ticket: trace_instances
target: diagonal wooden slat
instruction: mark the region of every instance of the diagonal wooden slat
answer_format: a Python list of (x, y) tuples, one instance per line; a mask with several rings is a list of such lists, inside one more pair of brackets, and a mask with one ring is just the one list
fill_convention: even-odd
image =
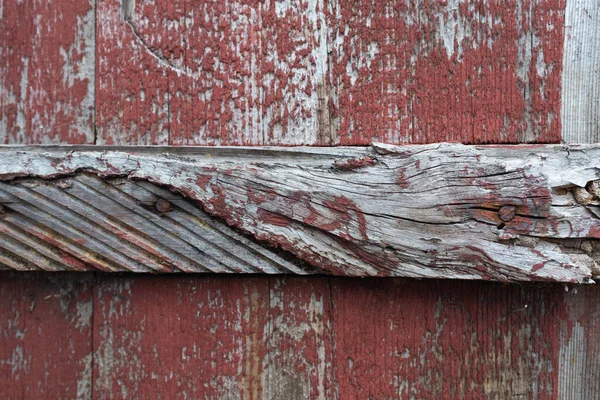
[[(70, 245), (57, 245), (88, 268), (99, 268), (72, 249), (78, 244), (94, 257), (106, 259), (103, 269), (159, 272), (292, 273), (320, 273), (353, 276), (395, 276), (472, 279), (590, 282), (600, 262), (600, 146), (469, 146), (454, 144), (403, 146), (375, 144), (370, 147), (308, 148), (275, 148), (65, 147), (0, 147), (0, 184), (1, 220), (29, 233), (30, 225), (41, 225)], [(10, 236), (22, 246), (31, 246), (15, 235)], [(73, 269), (72, 264), (64, 264), (64, 269)]]

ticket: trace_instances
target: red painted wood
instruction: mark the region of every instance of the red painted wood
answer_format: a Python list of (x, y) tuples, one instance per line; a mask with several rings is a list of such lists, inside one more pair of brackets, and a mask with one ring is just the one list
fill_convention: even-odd
[(328, 280), (271, 278), (111, 278), (106, 277), (97, 285), (95, 296), (94, 341), (95, 345), (94, 398), (125, 398), (134, 394), (143, 398), (160, 394), (159, 398), (189, 397), (194, 398), (311, 398), (332, 396), (331, 333)]
[(98, 2), (98, 67), (97, 122), (100, 141), (109, 144), (208, 144), (212, 145), (259, 144), (330, 144), (330, 138), (317, 138), (319, 116), (315, 106), (318, 88), (312, 84), (318, 68), (326, 69), (326, 60), (321, 68), (316, 65), (310, 50), (319, 46), (311, 30), (318, 23), (310, 20), (307, 11), (308, 1), (279, 4), (240, 0), (229, 2), (180, 0), (136, 3), (130, 21), (121, 19), (119, 0), (103, 0)]
[(433, 282), (336, 280), (333, 285), (333, 301), (336, 309), (334, 330), (336, 334), (336, 377), (340, 393), (353, 393), (359, 398), (426, 398), (445, 399), (468, 398), (508, 398), (518, 395), (528, 398), (556, 398), (557, 390), (558, 344), (557, 305), (562, 295), (558, 287), (482, 285), (467, 282), (457, 283), (438, 281)]
[(600, 290), (590, 287), (576, 287), (563, 294), (562, 308), (560, 312), (560, 364), (562, 371), (559, 375), (559, 390), (564, 398), (582, 398), (589, 399), (596, 398), (600, 392), (600, 340), (598, 334), (600, 330)]
[(266, 279), (241, 278), (237, 279), (209, 278), (145, 278), (105, 277), (95, 288), (94, 345), (94, 398), (236, 398), (261, 398), (263, 394), (263, 370), (265, 361), (266, 345), (263, 335), (267, 324), (268, 284)]
[(75, 143), (93, 143), (94, 137), (94, 1), (90, 0), (77, 0), (66, 2), (51, 2), (44, 0), (25, 0), (21, 1), (4, 1), (0, 10), (0, 144)]
[(35, 274), (18, 274), (5, 272), (0, 274), (0, 390), (2, 399), (23, 399), (90, 398), (92, 385), (92, 317), (93, 309), (90, 275), (55, 274), (51, 275)]
[(1, 273), (0, 282), (0, 352), (0, 382), (3, 398), (90, 398), (92, 394), (97, 398), (168, 398), (189, 396), (195, 398), (441, 398), (507, 398), (513, 396), (544, 399), (593, 397), (600, 389), (597, 362), (600, 290), (593, 286), (571, 286), (509, 285), (480, 282), (419, 281), (403, 279), (360, 279), (317, 277), (143, 277), (98, 275), (93, 283), (88, 274), (29, 274)]
[(98, 3), (98, 92), (96, 100), (99, 140), (104, 143), (136, 144), (289, 145), (367, 144), (374, 140), (392, 143), (428, 143), (448, 140), (475, 143), (560, 142), (560, 97), (565, 0), (458, 1), (450, 2), (361, 1), (295, 2), (264, 2), (239, 0), (228, 2), (178, 0), (136, 3), (129, 20), (122, 20), (119, 0), (103, 0)]
[(334, 358), (333, 323), (335, 316), (335, 311), (330, 294), (330, 280), (326, 278), (302, 278), (296, 277), (292, 279), (286, 278), (269, 278), (269, 317), (265, 339), (268, 344), (267, 358), (267, 391), (269, 398), (290, 399), (331, 399), (336, 397), (336, 380), (334, 374), (335, 365)]
[[(556, 142), (560, 140), (560, 83), (565, 0), (458, 1), (458, 11), (447, 13), (443, 2), (365, 1), (329, 1), (308, 12), (309, 1), (268, 3), (248, 0), (137, 2), (131, 20), (135, 29), (121, 19), (121, 0), (98, 0), (96, 14), (96, 96), (89, 65), (89, 45), (83, 40), (89, 33), (94, 10), (88, 1), (62, 2), (27, 1), (3, 3), (0, 25), (0, 139), (1, 143), (91, 143), (94, 139), (94, 100), (99, 144), (365, 144), (375, 140), (398, 143), (420, 143), (446, 140), (476, 143)], [(93, 291), (85, 275), (1, 274), (0, 285), (0, 380), (3, 398), (92, 397), (104, 398), (133, 397), (170, 398), (187, 394), (191, 397), (310, 398), (410, 398), (501, 398), (513, 396), (549, 398), (593, 396), (600, 391), (600, 377), (597, 360), (600, 290), (591, 286), (565, 292), (564, 286), (504, 285), (474, 282), (278, 277), (99, 277)]]
[(565, 0), (541, 0), (417, 2), (368, 0), (357, 2), (340, 0), (334, 43), (341, 43), (333, 47), (333, 73), (338, 100), (339, 132), (341, 144), (367, 144), (372, 140), (397, 143), (431, 143), (445, 141), (480, 143), (558, 142), (560, 138), (560, 97), (563, 33)]

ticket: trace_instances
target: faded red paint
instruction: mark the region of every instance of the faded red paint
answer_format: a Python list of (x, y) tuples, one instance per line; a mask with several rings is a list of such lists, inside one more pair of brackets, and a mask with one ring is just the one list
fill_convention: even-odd
[[(4, 274), (0, 275), (0, 384), (6, 397), (75, 397), (80, 393), (98, 398), (139, 397), (196, 397), (349, 398), (353, 397), (478, 398), (518, 396), (543, 399), (559, 397), (559, 377), (584, 382), (590, 395), (600, 392), (597, 376), (600, 290), (591, 286), (565, 292), (564, 287), (391, 279), (200, 277), (109, 277), (98, 274), (92, 299), (90, 282), (71, 276)], [(399, 1), (343, 2), (323, 12), (328, 27), (332, 69), (320, 83), (310, 80), (317, 62), (307, 49), (320, 43), (314, 36), (318, 23), (307, 21), (305, 2), (298, 2), (280, 15), (258, 2), (137, 2), (133, 21), (144, 44), (121, 18), (119, 0), (100, 0), (97, 4), (97, 121), (100, 144), (366, 144), (373, 140), (413, 143), (456, 141), (472, 143), (558, 142), (564, 0), (462, 2), (456, 14), (441, 11), (443, 2), (427, 2), (425, 8)], [(65, 66), (59, 48), (71, 48), (80, 17), (90, 11), (87, 1), (66, 4), (30, 1), (4, 3), (5, 15), (42, 16), (40, 25), (30, 18), (3, 18), (0, 33), (0, 97), (0, 121), (8, 121), (3, 143), (90, 142), (93, 121), (73, 122), (84, 114), (83, 98), (89, 94), (80, 78), (71, 87), (43, 71), (59, 71)], [(437, 21), (461, 17), (477, 35), (450, 44), (452, 56), (438, 38)], [(547, 229), (540, 221), (518, 216), (504, 227), (503, 233)], [(559, 352), (574, 343), (582, 349), (583, 370), (569, 360), (566, 372), (559, 365)], [(520, 205), (516, 214), (542, 216), (549, 193), (539, 193), (540, 202)], [(171, 65), (203, 72), (201, 80), (164, 67), (149, 52), (163, 56)], [(289, 251), (294, 246), (281, 237), (258, 237)], [(472, 215), (498, 223), (497, 211), (479, 210)], [(248, 197), (255, 205), (265, 201), (266, 194), (248, 189)], [(208, 23), (198, 14), (188, 29), (185, 22), (195, 8), (210, 17)], [(334, 228), (326, 217), (310, 214), (306, 220)], [(41, 231), (32, 233), (61, 248), (60, 241)], [(216, 193), (214, 206), (228, 212), (222, 194)], [(39, 26), (49, 27), (52, 39), (34, 34)], [(518, 72), (519, 60), (532, 44), (530, 58)], [(19, 110), (25, 112), (25, 128), (16, 127)], [(24, 94), (19, 85), (25, 70), (29, 82)], [(32, 102), (30, 109), (23, 100), (6, 100), (7, 93)], [(71, 60), (81, 60), (81, 49), (72, 49)], [(588, 235), (600, 238), (600, 229), (594, 225)], [(211, 188), (207, 174), (197, 183)], [(308, 255), (310, 262), (324, 262), (315, 254)], [(473, 181), (493, 192), (491, 183)], [(496, 199), (492, 204), (496, 209), (507, 202)], [(106, 268), (102, 262), (90, 259), (96, 268)], [(372, 60), (368, 47), (378, 46)], [(300, 71), (301, 84), (290, 71)], [(346, 217), (356, 211), (346, 204)], [(93, 314), (85, 312), (93, 300)], [(538, 75), (537, 64), (547, 66)]]
[(132, 393), (142, 397), (156, 397), (158, 387), (163, 398), (182, 397), (197, 398), (201, 397), (222, 398), (239, 397), (260, 399), (265, 391), (261, 377), (268, 346), (264, 339), (264, 330), (268, 322), (268, 279), (245, 278), (238, 279), (151, 279), (108, 278), (95, 287), (94, 350), (94, 398), (123, 398)]
[[(417, 283), (390, 280), (365, 282), (350, 280), (338, 280), (333, 283), (332, 293), (336, 311), (333, 328), (336, 333), (336, 374), (339, 384), (339, 391), (360, 398), (434, 398), (438, 399), (507, 397), (517, 392), (526, 397), (556, 398), (558, 385), (556, 378), (558, 331), (556, 324), (556, 303), (561, 294), (557, 289), (546, 289), (529, 286), (523, 291), (517, 287), (496, 284), (457, 282), (451, 285), (446, 282)], [(527, 340), (518, 340), (523, 335), (527, 336)]]
[(458, 141), (468, 143), (558, 142), (560, 138), (560, 97), (564, 12), (565, 0), (535, 1), (531, 0), (493, 1), (460, 1), (458, 9), (447, 11), (445, 2), (384, 2), (373, 0), (358, 3), (345, 1), (340, 2), (336, 39), (341, 45), (333, 47), (333, 68), (339, 104), (339, 136), (342, 144), (365, 144), (373, 140), (396, 143), (429, 143), (443, 141)]
[(600, 238), (600, 225), (595, 225), (591, 227), (588, 234), (588, 237), (595, 238)]
[(258, 218), (264, 223), (273, 225), (283, 227), (289, 226), (292, 221), (288, 217), (259, 208), (258, 211)]
[(0, 28), (0, 144), (70, 143), (75, 144), (94, 143), (94, 89), (94, 60), (93, 47), (94, 17), (93, 0), (78, 0), (67, 2), (49, 2), (45, 0), (3, 1)]
[(61, 273), (49, 275), (32, 274), (13, 274), (4, 272), (0, 274), (0, 349), (0, 384), (3, 399), (36, 398), (91, 398), (92, 392), (92, 284), (91, 275), (85, 274), (70, 275)]
[[(559, 379), (585, 379), (587, 393), (598, 393), (600, 383), (594, 378), (597, 362), (600, 292), (596, 286), (578, 286), (567, 291), (562, 286), (506, 285), (496, 283), (394, 279), (361, 279), (314, 277), (142, 277), (97, 275), (96, 281), (87, 280), (92, 275), (0, 273), (0, 296), (11, 301), (0, 302), (0, 321), (3, 338), (0, 347), (0, 380), (5, 396), (66, 397), (123, 398), (135, 393), (142, 397), (279, 398), (380, 398), (480, 398), (521, 396), (544, 399), (559, 398)], [(566, 352), (563, 357), (583, 357), (583, 369), (570, 359), (560, 360), (559, 352)]]
[(97, 101), (99, 140), (108, 144), (124, 143), (137, 144), (207, 144), (211, 145), (331, 143), (328, 122), (328, 102), (325, 82), (318, 83), (313, 79), (319, 67), (311, 53), (323, 43), (305, 25), (318, 26), (307, 14), (308, 1), (287, 3), (282, 7), (273, 3), (238, 0), (226, 2), (180, 0), (136, 3), (133, 13), (127, 22), (122, 20), (119, 0), (103, 0), (98, 2), (98, 52), (99, 76)]
[(488, 143), (559, 142), (564, 0), (460, 1), (457, 9), (448, 10), (445, 2), (365, 1), (358, 3), (344, 0), (333, 6), (313, 8), (306, 0), (286, 4), (242, 1), (224, 2), (178, 0), (136, 3), (129, 21), (121, 20), (119, 0), (101, 0), (98, 5), (98, 128), (101, 142), (129, 144), (292, 145), (367, 144), (374, 140), (391, 143), (428, 143), (442, 141)]

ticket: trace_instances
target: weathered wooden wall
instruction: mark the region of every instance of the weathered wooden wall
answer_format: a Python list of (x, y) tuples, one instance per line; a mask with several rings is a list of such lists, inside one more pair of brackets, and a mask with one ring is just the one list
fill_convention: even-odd
[[(375, 1), (193, 1), (76, 0), (68, 2), (33, 0), (0, 0), (0, 143), (42, 143), (272, 145), (313, 144), (369, 144), (373, 139), (397, 143), (421, 143), (454, 140), (468, 143), (597, 142), (600, 116), (598, 54), (599, 3), (595, 0)], [(0, 279), (0, 391), (3, 398), (203, 397), (208, 398), (459, 398), (595, 398), (600, 390), (599, 347), (600, 290), (593, 286), (502, 285), (489, 283), (369, 279), (254, 277), (142, 277), (81, 274), (1, 274)]]
[(441, 399), (470, 398), (594, 398), (600, 389), (597, 330), (600, 323), (600, 291), (593, 286), (531, 285), (367, 278), (363, 279), (315, 277), (144, 277), (80, 274), (1, 273), (0, 278), (0, 333), (0, 385), (4, 398), (202, 398), (277, 398), (296, 399), (319, 398), (422, 398)]
[(559, 142), (563, 136), (569, 142), (597, 141), (600, 79), (597, 67), (600, 14), (596, 0), (453, 0), (448, 2), (348, 0), (282, 1), (193, 1), (77, 0), (70, 2), (30, 0), (21, 1), (3, 0), (0, 12), (0, 143), (202, 144), (221, 145), (367, 144), (374, 140), (392, 143), (427, 143), (445, 141), (472, 143)]
[(443, 141), (474, 143), (560, 142), (563, 133), (578, 142), (598, 136), (598, 73), (596, 67), (599, 11), (595, 0), (494, 0), (431, 2), (390, 0), (385, 2), (372, 0), (256, 1), (193, 1), (77, 0), (69, 3), (28, 0), (20, 2), (3, 0), (0, 36), (0, 128), (0, 142), (9, 143), (196, 144), (224, 145), (367, 144), (374, 140), (392, 143), (427, 143)]

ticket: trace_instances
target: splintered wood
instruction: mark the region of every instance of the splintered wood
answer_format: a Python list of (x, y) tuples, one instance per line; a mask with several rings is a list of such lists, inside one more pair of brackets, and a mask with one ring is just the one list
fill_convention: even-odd
[[(113, 260), (108, 270), (213, 272), (318, 273), (353, 276), (403, 276), (410, 277), (588, 282), (598, 270), (600, 229), (598, 173), (600, 166), (600, 146), (567, 147), (551, 145), (505, 147), (446, 144), (403, 146), (376, 144), (369, 148), (194, 148), (104, 148), (100, 147), (4, 148), (0, 149), (0, 201), (5, 208), (0, 218), (4, 225), (22, 228), (2, 231), (20, 246), (25, 243), (14, 233), (33, 225), (61, 235), (46, 234), (60, 249), (81, 262), (87, 269), (99, 266), (86, 249)], [(224, 246), (242, 249), (245, 268), (238, 262), (219, 267), (193, 255), (212, 251), (215, 260), (234, 252), (218, 250)], [(188, 226), (176, 205), (180, 195), (191, 200), (200, 221)], [(149, 182), (145, 190), (120, 185), (118, 190), (102, 184), (102, 180), (117, 178)], [(3, 265), (15, 265), (14, 250), (3, 244)], [(167, 197), (160, 185), (180, 194), (163, 207), (156, 200)], [(132, 248), (123, 254), (109, 249), (115, 239)], [(60, 180), (51, 185), (44, 180), (76, 175), (70, 184)], [(85, 210), (90, 207), (103, 211), (108, 222)], [(70, 192), (69, 201), (58, 201), (61, 190)], [(174, 224), (161, 221), (169, 216), (180, 221)], [(305, 264), (289, 263), (289, 254)], [(153, 211), (139, 210), (145, 201)], [(55, 237), (72, 238), (63, 245)]]

